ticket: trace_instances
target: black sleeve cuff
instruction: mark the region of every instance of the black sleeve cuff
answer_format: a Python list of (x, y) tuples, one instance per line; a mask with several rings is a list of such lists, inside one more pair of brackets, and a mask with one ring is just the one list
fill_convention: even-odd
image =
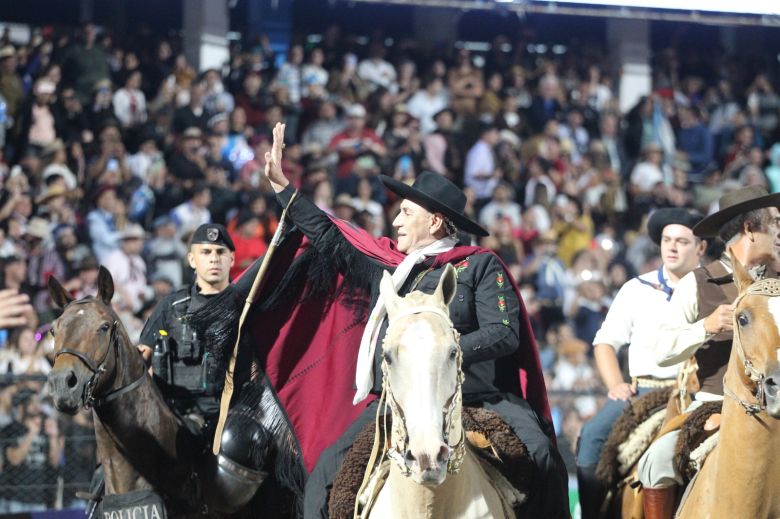
[(280, 192), (276, 194), (277, 199), (283, 208), (289, 204), (290, 200), (295, 192), (295, 190), (291, 183), (290, 183)]

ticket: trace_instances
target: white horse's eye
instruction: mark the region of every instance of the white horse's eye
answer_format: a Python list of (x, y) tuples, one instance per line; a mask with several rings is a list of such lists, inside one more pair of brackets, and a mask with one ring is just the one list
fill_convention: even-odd
[(737, 321), (740, 326), (745, 326), (749, 324), (749, 319), (746, 313), (742, 312), (737, 317)]
[(454, 347), (453, 346), (450, 350), (450, 352), (449, 356), (450, 360), (455, 360), (455, 359), (457, 355), (457, 349)]
[(392, 363), (392, 357), (390, 353), (391, 352), (384, 352), (383, 355), (385, 362), (389, 365), (393, 364)]

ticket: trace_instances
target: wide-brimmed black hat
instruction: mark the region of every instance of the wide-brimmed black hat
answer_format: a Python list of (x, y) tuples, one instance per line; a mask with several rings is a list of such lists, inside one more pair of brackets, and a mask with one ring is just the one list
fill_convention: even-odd
[(749, 186), (724, 194), (719, 200), (719, 210), (700, 221), (693, 229), (694, 235), (704, 238), (716, 237), (721, 227), (733, 218), (743, 213), (758, 209), (769, 207), (780, 207), (780, 193), (769, 194), (765, 188), (760, 186)]
[(664, 208), (654, 211), (647, 223), (648, 234), (653, 241), (660, 246), (663, 230), (667, 225), (678, 224), (692, 229), (704, 217), (699, 212), (684, 208)]
[(464, 210), (466, 203), (466, 196), (456, 185), (441, 175), (430, 171), (424, 171), (418, 175), (415, 181), (411, 186), (387, 176), (380, 175), (381, 182), (399, 196), (410, 200), (433, 212), (440, 212), (450, 219), (456, 226), (464, 231), (481, 236), (488, 236), (489, 232), (475, 221), (465, 215)]

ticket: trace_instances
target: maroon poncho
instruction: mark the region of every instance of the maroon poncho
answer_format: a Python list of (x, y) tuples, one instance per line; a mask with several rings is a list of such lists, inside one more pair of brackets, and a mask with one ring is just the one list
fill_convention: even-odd
[[(298, 438), (307, 470), (311, 471), (323, 450), (335, 442), (376, 396), (372, 395), (356, 406), (352, 406), (357, 355), (370, 304), (366, 299), (365, 318), (356, 325), (354, 305), (350, 307), (344, 304), (343, 295), (327, 300), (323, 298), (293, 298), (294, 303), (261, 313), (252, 313), (249, 325), (259, 349), (261, 361)], [(499, 380), (500, 389), (525, 398), (536, 412), (550, 420), (550, 412), (536, 345), (527, 315), (515, 281), (508, 276), (520, 302), (520, 346), (512, 357), (515, 365), (504, 370), (503, 380)], [(396, 249), (395, 243), (386, 238), (376, 240), (361, 229), (357, 229), (342, 221), (334, 219), (341, 232), (359, 251), (378, 263), (391, 267), (397, 266), (406, 256)], [(294, 259), (310, 246), (308, 241), (298, 234), (288, 237), (274, 256), (264, 287), (269, 287), (260, 294), (259, 302), (281, 278)], [(460, 246), (436, 257), (434, 267), (459, 261), (472, 254), (490, 252), (482, 248)], [(343, 275), (337, 274), (336, 287), (344, 282)]]

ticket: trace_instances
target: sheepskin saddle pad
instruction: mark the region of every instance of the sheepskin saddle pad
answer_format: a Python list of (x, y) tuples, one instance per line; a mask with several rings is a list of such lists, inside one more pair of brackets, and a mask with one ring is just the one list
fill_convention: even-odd
[[(526, 447), (499, 415), (494, 412), (480, 408), (464, 407), (462, 414), (463, 424), (470, 449), (477, 454), (480, 459), (490, 464), (500, 474), (523, 496), (527, 496), (537, 469)], [(329, 518), (334, 519), (352, 519), (355, 503), (372, 450), (375, 434), (375, 423), (371, 420), (357, 436), (351, 449), (346, 455), (343, 463), (334, 481), (329, 500)], [(391, 429), (391, 415), (386, 419), (388, 429)], [(384, 444), (384, 430), (380, 434), (380, 441)], [(380, 429), (385, 427), (383, 418), (380, 422)]]
[(705, 403), (696, 409), (692, 411), (681, 427), (675, 451), (674, 462), (685, 482), (688, 483), (702, 466), (707, 456), (717, 444), (719, 427), (714, 424), (708, 424), (709, 417), (721, 413), (722, 407), (722, 401), (716, 401)]
[(654, 390), (636, 398), (631, 399), (622, 414), (615, 423), (603, 447), (597, 467), (596, 475), (607, 488), (613, 488), (625, 477), (651, 443), (660, 429), (665, 416), (667, 404), (674, 387), (666, 387)]

